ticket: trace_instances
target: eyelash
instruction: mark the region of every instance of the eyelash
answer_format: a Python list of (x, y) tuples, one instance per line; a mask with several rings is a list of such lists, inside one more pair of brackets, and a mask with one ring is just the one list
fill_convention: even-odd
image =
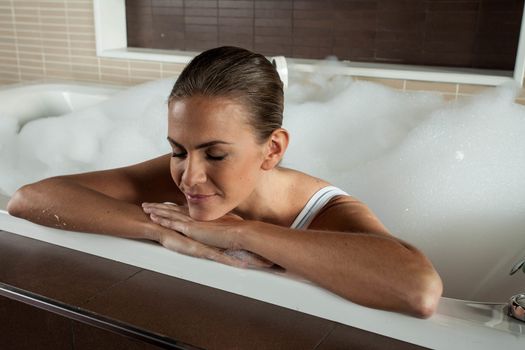
[[(221, 161), (225, 159), (227, 157), (225, 156), (215, 157), (207, 154), (206, 157), (206, 159), (213, 161)], [(183, 152), (185, 153), (172, 153), (172, 157), (179, 158), (181, 159), (186, 157), (187, 153)]]

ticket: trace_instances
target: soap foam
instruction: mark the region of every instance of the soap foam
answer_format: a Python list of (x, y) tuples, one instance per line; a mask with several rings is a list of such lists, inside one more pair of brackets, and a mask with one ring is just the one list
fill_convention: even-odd
[[(522, 232), (525, 225), (525, 107), (514, 103), (516, 88), (504, 86), (475, 97), (453, 102), (444, 101), (438, 93), (400, 92), (374, 83), (321, 74), (301, 74), (292, 72), (285, 105), (285, 126), (291, 132), (291, 142), (283, 164), (328, 180), (368, 204), (393, 234), (418, 246), (429, 256), (445, 281), (445, 295), (467, 298), (489, 298), (495, 295), (487, 286), (485, 294), (476, 294), (468, 288), (487, 282), (489, 277), (499, 281), (525, 245)], [(24, 125), (11, 118), (0, 118), (0, 190), (11, 194), (21, 185), (49, 176), (103, 169), (131, 164), (170, 152), (166, 138), (167, 118), (167, 97), (174, 82), (170, 78), (131, 88), (98, 105), (70, 114), (31, 121)], [(513, 253), (509, 255), (508, 248), (513, 247)]]

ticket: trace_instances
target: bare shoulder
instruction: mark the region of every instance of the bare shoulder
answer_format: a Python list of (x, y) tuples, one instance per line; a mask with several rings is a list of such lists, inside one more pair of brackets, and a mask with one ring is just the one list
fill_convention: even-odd
[(56, 178), (72, 181), (86, 187), (105, 194), (117, 199), (133, 203), (140, 203), (146, 201), (156, 202), (165, 201), (179, 202), (185, 199), (171, 177), (169, 163), (170, 165), (170, 154), (166, 154), (137, 164), (118, 168), (57, 177)]
[(348, 232), (374, 233), (379, 234), (391, 235), (387, 228), (381, 222), (377, 216), (369, 209), (367, 205), (354, 197), (345, 195), (341, 195), (333, 198), (317, 215), (309, 226), (309, 229)]

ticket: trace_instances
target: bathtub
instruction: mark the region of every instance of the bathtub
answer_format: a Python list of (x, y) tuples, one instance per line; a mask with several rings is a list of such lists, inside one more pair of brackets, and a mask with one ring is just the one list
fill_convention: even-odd
[[(508, 317), (504, 300), (473, 301), (442, 297), (437, 312), (429, 319), (423, 320), (395, 313), (367, 308), (348, 301), (293, 275), (267, 271), (239, 269), (174, 253), (156, 244), (101, 235), (72, 232), (40, 226), (8, 215), (5, 208), (10, 197), (0, 192), (0, 230), (6, 231), (158, 272), (270, 303), (426, 347), (440, 349), (463, 349), (467, 348), (490, 349), (498, 347), (509, 349), (525, 349), (525, 324)], [(95, 85), (63, 83), (41, 83), (37, 84), (21, 84), (0, 88), (0, 117), (8, 114), (17, 116), (22, 124), (32, 119), (62, 114), (98, 103), (119, 90), (115, 87)], [(440, 252), (423, 251), (434, 256)], [(509, 287), (508, 298), (513, 294), (513, 289)], [(501, 265), (501, 261), (495, 261), (494, 265)], [(499, 287), (505, 292), (505, 285)], [(402, 237), (410, 242), (410, 237)]]

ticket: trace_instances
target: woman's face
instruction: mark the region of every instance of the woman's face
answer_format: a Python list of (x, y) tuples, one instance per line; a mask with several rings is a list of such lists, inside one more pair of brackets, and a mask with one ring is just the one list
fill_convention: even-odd
[(173, 150), (170, 166), (172, 178), (187, 198), (190, 216), (198, 220), (214, 220), (233, 210), (247, 199), (256, 187), (258, 179), (263, 170), (261, 168), (265, 155), (265, 146), (258, 143), (252, 127), (248, 123), (248, 113), (245, 107), (233, 99), (222, 97), (211, 97), (195, 96), (170, 103), (169, 109), (168, 138)]

